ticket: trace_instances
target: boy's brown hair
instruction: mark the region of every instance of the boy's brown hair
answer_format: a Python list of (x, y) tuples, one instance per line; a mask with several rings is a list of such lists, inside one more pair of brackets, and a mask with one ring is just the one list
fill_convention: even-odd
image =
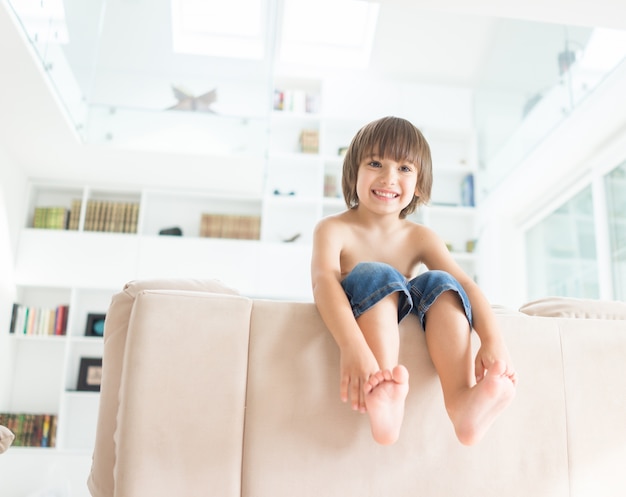
[(397, 117), (385, 117), (367, 124), (359, 130), (349, 145), (343, 164), (342, 183), (342, 188), (345, 201), (348, 208), (355, 208), (359, 202), (356, 190), (357, 177), (359, 166), (363, 159), (375, 155), (397, 161), (407, 161), (416, 165), (418, 169), (418, 176), (417, 185), (421, 196), (414, 196), (410, 204), (401, 211), (400, 217), (404, 218), (415, 211), (418, 205), (425, 204), (429, 201), (432, 187), (432, 162), (430, 148), (426, 140), (418, 128), (408, 121)]

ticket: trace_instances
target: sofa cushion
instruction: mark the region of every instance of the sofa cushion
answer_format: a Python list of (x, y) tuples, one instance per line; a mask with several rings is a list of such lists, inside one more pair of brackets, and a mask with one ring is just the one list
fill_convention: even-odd
[(529, 302), (519, 309), (522, 313), (533, 316), (552, 317), (561, 317), (591, 319), (603, 319), (626, 320), (626, 302), (586, 299), (566, 297), (549, 297)]

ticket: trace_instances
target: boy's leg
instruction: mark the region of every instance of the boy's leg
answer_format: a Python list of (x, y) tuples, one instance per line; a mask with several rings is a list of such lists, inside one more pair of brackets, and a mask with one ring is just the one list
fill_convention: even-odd
[(427, 312), (426, 331), (426, 341), (430, 355), (439, 376), (442, 387), (446, 409), (454, 426), (458, 438), (463, 444), (471, 445), (480, 440), (497, 416), (511, 400), (514, 393), (514, 387), (510, 380), (504, 376), (504, 366), (499, 372), (500, 365), (495, 365), (480, 383), (475, 383), (469, 324), (457, 294), (453, 291), (446, 291), (440, 295)]
[(377, 442), (383, 444), (392, 444), (398, 439), (403, 418), (405, 398), (408, 392), (409, 373), (404, 366), (398, 365), (399, 347), (399, 331), (397, 322), (398, 310), (398, 293), (394, 292), (381, 300), (367, 311), (357, 318), (357, 322), (368, 344), (378, 363), (380, 370), (371, 376), (364, 389), (365, 403), (370, 420), (372, 435)]
[(381, 300), (367, 311), (357, 318), (357, 323), (362, 331), (367, 343), (378, 363), (380, 370), (390, 370), (398, 364), (399, 348), (399, 330), (397, 321), (399, 292), (394, 292)]

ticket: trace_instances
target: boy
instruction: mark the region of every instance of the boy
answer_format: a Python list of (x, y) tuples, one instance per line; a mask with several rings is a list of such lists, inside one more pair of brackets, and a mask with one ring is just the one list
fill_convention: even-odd
[[(513, 400), (517, 378), (507, 350), (499, 333), (489, 304), (477, 286), (455, 262), (442, 240), (431, 229), (405, 219), (418, 205), (427, 203), (430, 197), (432, 178), (430, 149), (420, 131), (405, 119), (386, 117), (364, 126), (352, 140), (344, 160), (342, 186), (348, 210), (321, 220), (315, 229), (312, 262), (313, 295), (321, 316), (340, 349), (340, 395), (344, 402), (350, 401), (353, 409), (368, 413), (373, 437), (379, 444), (393, 444), (399, 436), (409, 382), (408, 370), (398, 363), (399, 351), (398, 322), (410, 312), (417, 315), (425, 331), (427, 347), (440, 379), (446, 408), (460, 442), (469, 446), (479, 441), (500, 412)], [(473, 326), (481, 340), (481, 346), (472, 365), (470, 333)], [(416, 276), (421, 262), (430, 270)]]

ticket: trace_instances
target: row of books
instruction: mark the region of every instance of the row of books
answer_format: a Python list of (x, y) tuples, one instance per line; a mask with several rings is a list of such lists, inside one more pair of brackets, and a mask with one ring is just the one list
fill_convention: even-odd
[(108, 201), (90, 200), (87, 204), (84, 229), (86, 231), (112, 232), (123, 233), (136, 233), (138, 220), (139, 207), (139, 203), (135, 202), (116, 202)]
[[(54, 206), (56, 207), (36, 207), (34, 212), (33, 223), (33, 228), (46, 229), (59, 229), (61, 230), (70, 229), (69, 225), (70, 211), (64, 207)], [(78, 226), (77, 224), (75, 230)]]
[[(139, 209), (139, 202), (120, 202), (91, 200), (87, 202), (84, 230), (91, 231), (129, 233), (136, 233)], [(35, 207), (32, 227), (44, 229), (78, 230), (82, 203), (80, 199), (72, 200), (71, 209), (61, 206), (46, 207), (42, 206)]]
[(12, 431), (15, 436), (12, 446), (33, 447), (55, 447), (56, 443), (57, 420), (57, 416), (53, 414), (8, 413), (0, 413), (0, 424), (5, 426)]
[(69, 312), (69, 305), (60, 305), (53, 309), (27, 306), (15, 302), (13, 305), (10, 329), (10, 333), (23, 335), (44, 336), (65, 335), (67, 330), (67, 319)]
[(200, 235), (202, 237), (256, 240), (260, 239), (260, 228), (261, 220), (260, 216), (229, 215), (215, 214), (208, 214), (204, 213), (201, 218)]
[(306, 92), (306, 90), (274, 89), (273, 109), (277, 111), (282, 111), (298, 113), (318, 113), (320, 105), (320, 98), (318, 94)]

